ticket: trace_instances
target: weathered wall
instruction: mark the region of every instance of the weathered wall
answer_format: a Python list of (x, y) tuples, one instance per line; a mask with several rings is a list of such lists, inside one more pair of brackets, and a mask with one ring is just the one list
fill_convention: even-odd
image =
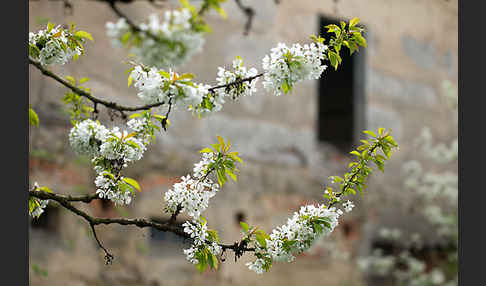
[[(261, 58), (280, 41), (288, 43), (308, 41), (308, 34), (316, 34), (319, 14), (348, 19), (357, 15), (368, 29), (368, 46), (366, 50), (365, 95), (366, 126), (370, 129), (381, 127), (392, 128), (400, 147), (387, 166), (385, 175), (378, 172), (370, 177), (369, 191), (352, 214), (343, 219), (353, 229), (350, 235), (336, 246), (353, 254), (365, 253), (375, 225), (383, 221), (380, 210), (394, 209), (393, 201), (398, 198), (402, 201), (408, 198), (401, 185), (401, 164), (417, 154), (411, 144), (423, 125), (431, 126), (436, 137), (448, 139), (454, 136), (453, 123), (441, 97), (441, 80), (457, 81), (457, 1), (431, 0), (397, 0), (298, 1), (244, 1), (257, 10), (250, 36), (242, 36), (246, 18), (232, 0), (223, 5), (230, 19), (224, 20), (217, 15), (210, 15), (209, 20), (214, 32), (207, 37), (204, 51), (179, 70), (195, 73), (199, 82), (214, 83), (218, 66), (230, 65), (234, 56), (240, 55), (247, 65), (261, 69)], [(237, 211), (245, 212), (247, 221), (268, 230), (285, 222), (286, 218), (303, 203), (318, 199), (328, 176), (343, 173), (349, 159), (329, 145), (316, 141), (317, 119), (317, 82), (305, 82), (297, 85), (292, 95), (276, 97), (260, 90), (255, 96), (227, 103), (221, 112), (201, 120), (180, 109), (172, 113), (169, 131), (158, 135), (157, 142), (141, 161), (127, 170), (140, 181), (144, 190), (125, 211), (132, 217), (163, 216), (163, 194), (179, 176), (187, 174), (198, 159), (197, 150), (214, 141), (217, 134), (232, 140), (235, 150), (240, 151), (245, 161), (238, 184), (231, 183), (213, 199), (207, 214), (210, 224), (220, 230), (222, 239), (229, 242), (239, 239), (238, 228), (233, 217)], [(30, 240), (30, 261), (49, 270), (49, 277), (40, 277), (31, 272), (31, 285), (208, 285), (210, 280), (225, 285), (293, 285), (304, 282), (331, 285), (361, 285), (359, 275), (351, 264), (330, 257), (322, 247), (290, 264), (276, 264), (270, 273), (260, 277), (248, 271), (244, 265), (249, 255), (235, 265), (230, 254), (218, 273), (197, 274), (194, 268), (186, 262), (182, 253), (169, 254), (150, 243), (150, 230), (114, 226), (100, 227), (99, 236), (116, 257), (113, 266), (104, 266), (102, 256), (83, 221), (63, 211), (57, 233), (51, 235), (32, 229)], [(94, 192), (93, 177), (89, 164), (74, 157), (67, 143), (67, 133), (70, 128), (68, 117), (62, 113), (63, 87), (30, 67), (29, 99), (40, 116), (40, 129), (31, 129), (31, 179), (62, 193)], [(30, 31), (41, 28), (35, 21), (39, 17), (59, 23), (75, 22), (77, 26), (92, 33), (95, 41), (87, 44), (87, 53), (78, 61), (53, 69), (60, 74), (91, 78), (87, 84), (97, 96), (127, 104), (138, 104), (135, 88), (126, 88), (126, 50), (112, 48), (104, 30), (104, 22), (117, 20), (106, 4), (93, 1), (73, 1), (73, 15), (65, 15), (61, 1), (30, 1)], [(154, 8), (142, 0), (134, 4), (120, 6), (132, 19), (143, 20)], [(85, 208), (94, 214), (119, 216), (120, 211), (103, 212), (97, 204), (93, 203)], [(338, 227), (328, 243), (344, 237), (342, 228)], [(403, 220), (403, 215), (398, 211), (386, 216), (393, 221)], [(56, 157), (39, 154), (38, 150), (45, 150)], [(103, 109), (101, 120), (109, 121)]]

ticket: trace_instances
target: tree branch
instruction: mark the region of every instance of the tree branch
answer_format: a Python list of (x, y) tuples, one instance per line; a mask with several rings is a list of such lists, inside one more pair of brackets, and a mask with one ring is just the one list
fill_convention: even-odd
[(160, 42), (160, 38), (148, 31), (145, 31), (139, 28), (139, 26), (137, 25), (120, 10), (119, 10), (117, 6), (116, 8), (115, 1), (111, 0), (105, 0), (109, 5), (112, 10), (116, 13), (118, 17), (123, 18), (125, 19), (127, 23), (133, 31), (141, 33), (144, 33), (149, 37), (153, 39), (158, 42)]
[[(157, 229), (158, 230), (166, 232), (171, 232), (185, 239), (191, 239), (190, 235), (184, 232), (180, 227), (173, 225), (170, 221), (165, 223), (158, 223), (142, 218), (131, 219), (121, 218), (99, 218), (93, 217), (72, 205), (71, 202), (79, 201), (84, 202), (94, 200), (94, 195), (91, 195), (83, 197), (78, 197), (66, 196), (48, 192), (31, 190), (29, 192), (29, 196), (44, 200), (51, 200), (55, 201), (68, 210), (85, 219), (89, 223), (98, 244), (105, 252), (105, 259), (107, 260), (107, 264), (112, 261), (114, 257), (103, 247), (96, 234), (94, 226), (102, 224), (109, 224), (130, 225), (142, 228), (148, 227)], [(218, 244), (224, 250), (231, 250), (240, 256), (245, 252), (254, 251), (254, 248), (247, 248), (245, 243), (237, 242), (233, 244)]]
[(241, 10), (246, 14), (247, 20), (246, 25), (245, 23), (244, 34), (245, 36), (248, 35), (252, 25), (253, 18), (255, 14), (255, 10), (251, 7), (247, 6), (244, 6), (241, 2), (241, 0), (235, 0), (236, 3)]
[(112, 264), (112, 260), (114, 259), (114, 256), (108, 252), (104, 246), (103, 246), (98, 238), (96, 233), (95, 226), (93, 223), (90, 223), (90, 226), (92, 230), (94, 237), (97, 242), (99, 246), (99, 247), (103, 249), (105, 253), (105, 260), (106, 265)]
[[(71, 84), (71, 83), (55, 74), (51, 71), (45, 68), (38, 62), (29, 57), (29, 63), (34, 66), (41, 71), (41, 73), (47, 76), (52, 78), (65, 86), (70, 89), (77, 94), (88, 99), (93, 102), (95, 109), (95, 113), (98, 113), (96, 108), (98, 104), (105, 106), (107, 108), (121, 112), (123, 117), (123, 111), (133, 112), (137, 111), (146, 110), (166, 104), (162, 102), (140, 106), (131, 107), (125, 106), (120, 105), (115, 102), (106, 101), (96, 97), (92, 96), (91, 93), (85, 91)], [(264, 73), (261, 73), (254, 76), (235, 81), (227, 84), (215, 86), (208, 89), (209, 92), (213, 92), (217, 89), (224, 88), (240, 84), (241, 83), (253, 80), (264, 75)]]
[(142, 106), (134, 107), (124, 106), (120, 105), (115, 102), (106, 101), (98, 98), (91, 95), (91, 93), (85, 91), (73, 85), (66, 80), (63, 79), (52, 72), (50, 70), (46, 69), (38, 62), (29, 57), (29, 63), (34, 66), (38, 69), (45, 75), (52, 78), (65, 86), (70, 89), (77, 94), (90, 100), (95, 104), (100, 104), (110, 109), (116, 110), (121, 112), (126, 111), (133, 112), (143, 110), (148, 110), (154, 107), (158, 107), (166, 103), (164, 102), (156, 103)]
[(263, 76), (264, 74), (265, 73), (261, 73), (254, 76), (237, 80), (233, 82), (227, 84), (215, 86), (208, 89), (209, 92), (213, 92), (217, 89), (229, 87), (237, 85), (241, 83), (249, 81), (250, 82), (255, 79)]

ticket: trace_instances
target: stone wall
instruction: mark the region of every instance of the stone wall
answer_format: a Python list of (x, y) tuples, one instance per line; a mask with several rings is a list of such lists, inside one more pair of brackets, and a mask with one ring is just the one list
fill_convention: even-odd
[[(364, 282), (351, 262), (333, 257), (326, 249), (330, 246), (349, 253), (353, 257), (366, 252), (376, 226), (385, 223), (403, 222), (404, 214), (394, 208), (394, 200), (407, 201), (408, 196), (401, 185), (401, 164), (418, 154), (411, 144), (424, 125), (431, 126), (436, 137), (447, 139), (457, 134), (441, 95), (441, 82), (446, 79), (457, 82), (457, 1), (431, 0), (414, 0), (282, 1), (277, 5), (272, 1), (243, 1), (257, 10), (250, 36), (242, 36), (246, 18), (232, 0), (223, 5), (229, 16), (227, 21), (212, 13), (207, 19), (213, 30), (207, 37), (204, 51), (179, 70), (196, 74), (197, 81), (214, 84), (218, 66), (229, 66), (234, 56), (240, 55), (247, 65), (261, 69), (261, 60), (277, 42), (306, 42), (309, 34), (317, 34), (319, 14), (346, 19), (358, 16), (368, 29), (368, 47), (365, 52), (365, 120), (367, 129), (392, 128), (400, 147), (386, 167), (386, 173), (375, 172), (370, 179), (368, 193), (362, 198), (357, 198), (358, 206), (353, 213), (347, 216), (331, 237), (291, 264), (275, 264), (270, 273), (260, 276), (248, 271), (244, 265), (252, 255), (247, 255), (235, 264), (231, 254), (219, 271), (201, 275), (186, 261), (182, 252), (167, 251), (151, 239), (151, 230), (116, 226), (99, 227), (98, 235), (116, 257), (112, 266), (103, 266), (103, 258), (84, 221), (61, 209), (58, 229), (53, 232), (30, 229), (30, 262), (48, 270), (48, 277), (39, 276), (31, 270), (31, 285), (207, 285), (211, 282), (220, 285), (294, 285), (301, 282), (330, 285), (360, 285)], [(128, 175), (138, 178), (143, 190), (129, 208), (104, 210), (95, 202), (83, 208), (98, 216), (164, 217), (162, 195), (179, 176), (187, 174), (198, 159), (197, 150), (214, 141), (217, 135), (231, 138), (235, 150), (241, 152), (244, 162), (238, 183), (230, 183), (213, 199), (207, 214), (210, 224), (219, 230), (224, 241), (231, 242), (239, 239), (239, 229), (234, 217), (237, 212), (244, 213), (248, 222), (268, 230), (283, 223), (301, 204), (319, 200), (323, 185), (330, 175), (342, 175), (350, 158), (325, 142), (317, 142), (317, 81), (299, 83), (292, 94), (278, 97), (265, 93), (261, 87), (255, 96), (226, 103), (222, 111), (204, 119), (198, 119), (181, 109), (171, 113), (171, 125), (168, 131), (158, 135), (156, 144), (145, 154), (144, 159), (127, 169)], [(29, 69), (29, 98), (40, 119), (40, 128), (30, 129), (31, 179), (62, 193), (94, 192), (93, 175), (89, 162), (74, 156), (67, 142), (67, 134), (70, 128), (69, 117), (62, 112), (61, 98), (65, 89), (51, 79), (43, 77), (33, 66)], [(31, 32), (40, 29), (37, 18), (46, 18), (57, 23), (75, 22), (79, 28), (91, 32), (95, 40), (87, 44), (87, 53), (76, 62), (53, 68), (59, 74), (91, 78), (87, 84), (96, 96), (126, 104), (138, 104), (135, 88), (126, 88), (126, 50), (111, 47), (104, 28), (105, 21), (116, 21), (116, 16), (106, 4), (95, 1), (72, 1), (74, 14), (65, 16), (61, 1), (29, 1), (29, 25)], [(143, 0), (129, 5), (119, 5), (133, 20), (142, 20), (155, 9)], [(110, 122), (102, 108), (100, 120)], [(406, 223), (410, 229), (420, 228), (420, 224)], [(167, 8), (177, 1), (168, 1)]]

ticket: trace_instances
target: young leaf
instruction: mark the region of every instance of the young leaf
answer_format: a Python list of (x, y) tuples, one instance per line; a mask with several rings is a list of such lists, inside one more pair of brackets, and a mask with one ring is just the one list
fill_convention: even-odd
[(132, 85), (133, 79), (131, 75), (130, 75), (128, 78), (128, 87), (130, 87), (131, 83)]
[(89, 33), (85, 31), (78, 31), (75, 33), (75, 37), (76, 36), (83, 38), (90, 39), (88, 40), (94, 41), (94, 40), (90, 33)]
[(358, 17), (354, 17), (354, 18), (350, 20), (349, 25), (349, 27), (353, 27), (354, 26), (358, 23), (359, 23), (360, 19)]
[(84, 77), (79, 80), (79, 84), (82, 84), (88, 81), (89, 79), (90, 78)]
[(202, 153), (212, 153), (213, 151), (213, 150), (207, 147), (205, 148), (204, 148), (198, 152)]
[(123, 177), (123, 181), (124, 181), (132, 186), (139, 191), (141, 191), (141, 190), (140, 186), (136, 180), (129, 178), (125, 177), (124, 179)]
[(30, 125), (37, 127), (39, 126), (39, 120), (38, 116), (35, 111), (31, 108), (29, 108), (29, 119)]
[(242, 221), (240, 221), (240, 224), (245, 233), (246, 233), (248, 232), (249, 228), (248, 224)]

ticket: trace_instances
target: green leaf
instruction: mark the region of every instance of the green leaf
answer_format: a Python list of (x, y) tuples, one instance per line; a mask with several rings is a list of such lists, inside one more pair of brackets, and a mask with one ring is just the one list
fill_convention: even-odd
[(121, 42), (124, 44), (126, 44), (129, 40), (131, 37), (132, 33), (129, 31), (125, 33), (121, 38)]
[(391, 145), (395, 147), (399, 146), (397, 144), (391, 135), (389, 135), (383, 138), (386, 142), (387, 142), (391, 144)]
[(160, 69), (159, 74), (168, 79), (170, 79), (170, 73), (162, 70), (161, 71)]
[(377, 136), (374, 132), (367, 130), (366, 130), (362, 132), (376, 138)]
[(242, 221), (240, 221), (240, 224), (245, 233), (246, 233), (248, 232), (249, 228), (248, 224)]
[(237, 182), (237, 176), (229, 170), (227, 168), (226, 170), (226, 174), (228, 174), (233, 181)]
[(48, 271), (45, 269), (43, 269), (36, 264), (35, 263), (32, 267), (34, 272), (39, 275), (46, 277), (48, 276)]
[(353, 27), (354, 26), (358, 23), (359, 23), (360, 19), (357, 17), (355, 17), (351, 19), (349, 23), (349, 27)]
[(52, 193), (52, 192), (48, 187), (44, 186), (39, 188), (40, 190), (45, 192)]
[(352, 34), (354, 34), (354, 39), (355, 39), (357, 44), (361, 46), (366, 48), (367, 47), (367, 43), (365, 38), (359, 33), (356, 32)]
[(192, 79), (194, 78), (194, 74), (189, 73), (185, 73), (178, 77), (178, 80), (185, 79)]
[(207, 230), (208, 236), (209, 236), (209, 240), (215, 242), (219, 243), (219, 238), (218, 234), (216, 230)]
[(65, 76), (65, 77), (72, 85), (76, 85), (76, 81), (74, 77), (70, 76)]
[(204, 257), (204, 261), (202, 258), (198, 258), (199, 262), (196, 266), (197, 270), (201, 273), (202, 273), (206, 270), (207, 266), (206, 260)]
[(226, 13), (221, 7), (218, 6), (213, 8), (220, 14), (223, 19), (226, 19), (227, 18), (227, 14)]
[(54, 27), (54, 23), (48, 22), (47, 27), (47, 31), (50, 32)]
[(141, 117), (143, 116), (139, 113), (135, 113), (129, 116), (130, 119), (135, 118)]
[(213, 153), (213, 150), (210, 148), (206, 147), (204, 148), (198, 152), (202, 153)]
[(330, 52), (329, 50), (328, 55), (331, 65), (332, 66), (337, 70), (338, 66), (338, 57), (336, 53), (331, 51)]
[(266, 248), (266, 243), (265, 236), (263, 234), (259, 233), (255, 235), (255, 237), (258, 243), (264, 248)]
[(131, 178), (124, 177), (123, 180), (124, 181), (132, 186), (140, 192), (141, 190), (140, 186), (137, 181)]
[(208, 253), (208, 258), (209, 266), (212, 268), (217, 270), (218, 266), (218, 261), (217, 257), (213, 254), (212, 253)]
[(362, 155), (357, 151), (351, 151), (350, 154), (355, 155), (359, 157)]
[(82, 84), (90, 80), (88, 79), (90, 78), (84, 77), (79, 80), (79, 84)]
[(217, 138), (219, 143), (221, 147), (219, 151), (222, 152), (224, 152), (225, 147), (225, 143), (223, 138), (222, 137), (218, 135)]
[(89, 40), (94, 41), (94, 40), (90, 33), (89, 33), (85, 31), (77, 31), (74, 35), (79, 37), (89, 39)]
[(132, 68), (127, 68), (129, 69), (125, 70), (124, 74), (128, 74), (132, 72), (134, 69), (134, 67), (130, 67)]
[(281, 86), (282, 90), (286, 95), (289, 92), (290, 88), (288, 84), (288, 82), (286, 78), (282, 83)]
[(39, 120), (38, 116), (35, 111), (31, 108), (29, 108), (29, 121), (30, 125), (37, 127), (39, 126)]
[(132, 79), (131, 74), (128, 78), (128, 86), (129, 88), (132, 83), (133, 81), (133, 77)]

